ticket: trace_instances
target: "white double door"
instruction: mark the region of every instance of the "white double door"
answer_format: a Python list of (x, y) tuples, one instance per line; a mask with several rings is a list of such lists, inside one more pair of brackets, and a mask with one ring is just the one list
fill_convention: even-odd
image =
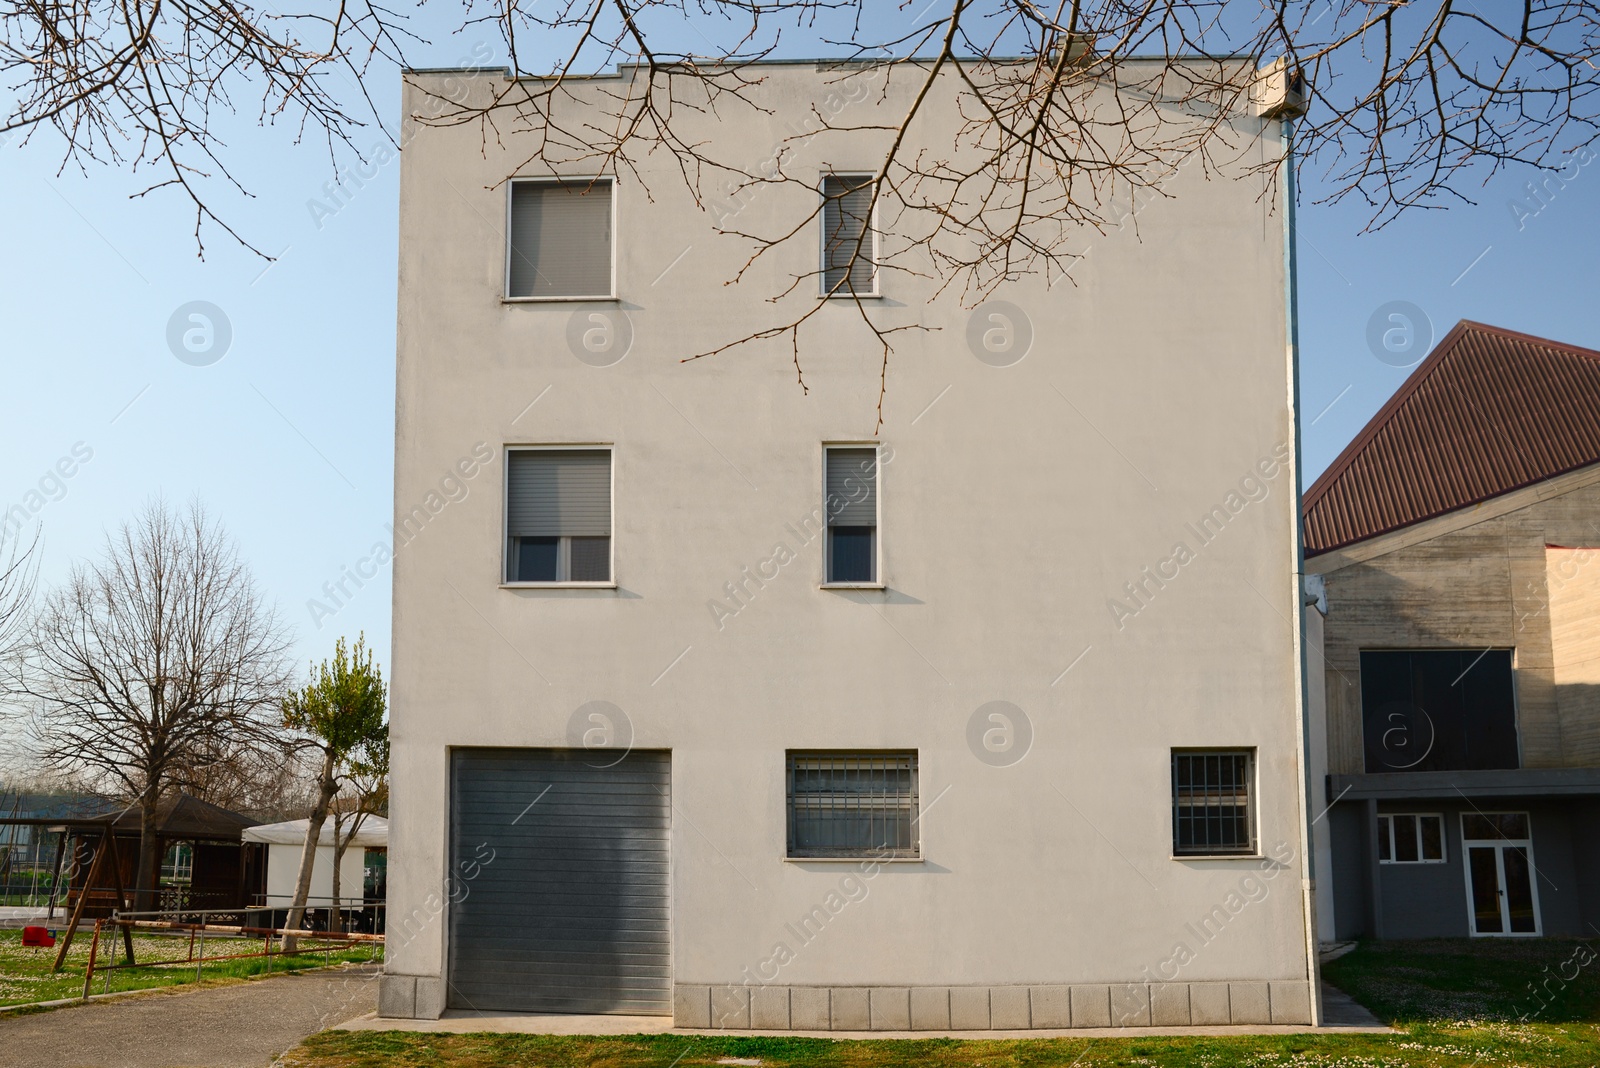
[(1472, 934), (1480, 936), (1537, 936), (1541, 934), (1537, 887), (1528, 813), (1466, 813), (1462, 815), (1462, 835), (1469, 909), (1472, 921)]

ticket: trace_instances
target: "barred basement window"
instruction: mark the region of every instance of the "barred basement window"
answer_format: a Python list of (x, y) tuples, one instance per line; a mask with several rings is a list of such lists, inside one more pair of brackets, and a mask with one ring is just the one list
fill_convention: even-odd
[(788, 826), (787, 855), (792, 858), (914, 858), (921, 855), (916, 825), (918, 815), (917, 756), (914, 751), (790, 751), (787, 755)]
[(1256, 853), (1256, 841), (1253, 790), (1253, 750), (1173, 750), (1172, 761), (1173, 849), (1175, 855), (1232, 855)]

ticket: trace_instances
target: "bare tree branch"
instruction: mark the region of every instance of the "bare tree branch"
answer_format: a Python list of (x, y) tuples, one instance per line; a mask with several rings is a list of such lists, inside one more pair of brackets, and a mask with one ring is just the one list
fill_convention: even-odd
[[(1209, 0), (933, 0), (907, 0), (892, 14), (855, 0), (464, 0), (455, 32), (493, 30), (506, 50), (511, 77), (452, 79), (404, 123), (476, 129), (484, 150), (516, 141), (511, 176), (587, 173), (630, 178), (650, 190), (641, 161), (665, 156), (695, 203), (750, 252), (730, 284), (795, 240), (805, 241), (826, 200), (791, 163), (801, 148), (821, 157), (866, 138), (874, 147), (872, 206), (886, 239), (873, 271), (930, 277), (974, 305), (1011, 279), (1066, 277), (1087, 235), (1106, 231), (1118, 200), (1160, 195), (1177, 168), (1197, 162), (1206, 173), (1276, 175), (1283, 157), (1242, 160), (1258, 66), (1281, 58), (1309, 108), (1292, 130), (1292, 149), (1323, 174), (1324, 200), (1364, 202), (1374, 229), (1411, 210), (1470, 200), (1474, 186), (1508, 166), (1550, 169), (1592, 155), (1600, 118), (1596, 87), (1600, 18), (1592, 2), (1525, 0), (1522, 5), (1308, 0), (1251, 5)], [(217, 187), (246, 191), (225, 158), (219, 123), (249, 94), (261, 124), (286, 119), (337, 157), (372, 110), (369, 83), (413, 46), (404, 12), (366, 0), (325, 13), (266, 15), (224, 0), (0, 0), (0, 69), (11, 75), (16, 98), (0, 132), (52, 126), (66, 143), (64, 165), (94, 161), (158, 165), (164, 176), (146, 191), (173, 186), (195, 205), (196, 241), (208, 220), (248, 245), (209, 205)], [(762, 62), (792, 57), (792, 37), (816, 39), (834, 56), (832, 89), (851, 106), (813, 103), (811, 128), (788, 136), (764, 162), (737, 158), (712, 128), (735, 111), (775, 115)], [(712, 344), (691, 359), (786, 340), (799, 384), (806, 389), (801, 334), (831, 296), (802, 271), (755, 298), (775, 304), (772, 325)], [(773, 233), (739, 221), (725, 201), (803, 192)], [(881, 351), (879, 419), (895, 327), (852, 289), (856, 314)], [(948, 148), (920, 137), (933, 97), (961, 117)]]

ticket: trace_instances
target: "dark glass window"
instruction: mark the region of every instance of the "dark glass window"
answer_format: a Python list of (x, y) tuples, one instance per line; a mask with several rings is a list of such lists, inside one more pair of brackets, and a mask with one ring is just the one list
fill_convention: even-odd
[(1253, 854), (1256, 850), (1254, 821), (1252, 753), (1245, 751), (1173, 750), (1172, 760), (1173, 847), (1175, 855), (1208, 855)]
[(1471, 840), (1508, 840), (1513, 841), (1530, 839), (1527, 813), (1476, 813), (1463, 815), (1463, 838)]
[(829, 580), (833, 582), (873, 582), (874, 546), (875, 527), (831, 527), (829, 531), (830, 544), (829, 549), (831, 566)]
[(1438, 814), (1386, 814), (1378, 815), (1378, 842), (1380, 862), (1402, 864), (1435, 863), (1444, 861), (1443, 816)]
[(1480, 649), (1414, 651), (1362, 651), (1360, 658), (1366, 772), (1511, 769), (1520, 766), (1510, 650)]
[(557, 581), (559, 537), (519, 537), (517, 541), (517, 572), (513, 581)]
[(1443, 860), (1443, 823), (1442, 816), (1420, 816), (1418, 825), (1421, 844), (1420, 855), (1423, 861)]

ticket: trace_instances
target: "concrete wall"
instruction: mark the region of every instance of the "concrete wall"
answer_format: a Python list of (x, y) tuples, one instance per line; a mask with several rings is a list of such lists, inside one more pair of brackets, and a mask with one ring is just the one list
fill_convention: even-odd
[[(609, 700), (628, 719), (636, 745), (672, 750), (674, 969), (685, 1015), (708, 993), (761, 973), (762, 998), (817, 1014), (815, 990), (847, 989), (839, 1019), (872, 1021), (870, 1002), (957, 1006), (956, 987), (981, 989), (1031, 1020), (1073, 1019), (1072, 989), (1157, 984), (1189, 1020), (1307, 1014), (1301, 805), (1293, 416), (1286, 343), (1283, 217), (1261, 179), (1181, 171), (1132, 226), (1083, 237), (1090, 252), (1064, 284), (1023, 277), (995, 294), (1023, 311), (1035, 336), (1025, 360), (1004, 368), (980, 362), (965, 338), (974, 313), (930, 279), (891, 273), (870, 310), (883, 324), (929, 327), (895, 336), (882, 428), (875, 426), (881, 351), (854, 306), (828, 305), (801, 331), (802, 393), (784, 340), (683, 364), (682, 358), (770, 325), (796, 302), (766, 303), (816, 262), (815, 240), (782, 247), (729, 287), (751, 250), (692, 202), (669, 159), (643, 158), (617, 182), (617, 302), (503, 303), (505, 175), (535, 150), (532, 137), (509, 130), (485, 143), (476, 127), (428, 128), (409, 121), (402, 163), (396, 481), (397, 517), (423, 516), (395, 549), (388, 1013), (437, 1014), (446, 952), (448, 801), (449, 746), (568, 746), (570, 716), (589, 700)], [(916, 748), (920, 761), (922, 860), (883, 865), (823, 932), (775, 969), (774, 949), (855, 867), (785, 860), (784, 750), (808, 747)], [(503, 446), (550, 443), (614, 444), (615, 589), (502, 588)], [(1173, 859), (1168, 755), (1172, 746), (1255, 746), (1263, 859)], [(820, 505), (822, 444), (881, 441), (882, 590), (821, 590), (821, 543), (794, 532)], [(760, 165), (838, 78), (799, 64), (769, 66), (759, 95), (772, 114), (727, 107), (696, 132)], [(969, 748), (968, 725), (982, 704), (1014, 703), (1033, 733), (1025, 759), (997, 768)], [(803, 142), (785, 167), (812, 183), (826, 170), (870, 169), (884, 137), (866, 132)], [(579, 360), (567, 339), (575, 315), (626, 313), (634, 341), (624, 360), (603, 368)], [(770, 232), (812, 209), (802, 187), (761, 189), (724, 228)], [(956, 135), (953, 85), (931, 95), (911, 150), (946, 151)], [(1269, 159), (1280, 135), (1278, 122), (1238, 116), (1239, 167)], [(915, 85), (899, 78), (850, 104), (867, 123), (906, 107)], [(479, 100), (501, 82), (487, 74), (462, 79)], [(797, 559), (761, 570), (783, 544)], [(621, 82), (576, 84), (579, 98)]]
[[(1368, 934), (1370, 921), (1365, 876), (1367, 853), (1363, 833), (1365, 804), (1335, 804), (1328, 812), (1323, 822), (1328, 828), (1331, 861), (1328, 869), (1322, 876), (1323, 884), (1329, 886), (1333, 904), (1333, 938), (1339, 940), (1357, 939)], [(1324, 919), (1319, 910), (1319, 923)]]
[[(1546, 545), (1600, 547), (1600, 468), (1599, 464), (1504, 497), (1346, 550), (1309, 558), (1306, 569), (1324, 574), (1329, 604), (1324, 643), (1329, 762), (1332, 773), (1360, 773), (1363, 769), (1359, 655), (1361, 649), (1450, 647), (1513, 648), (1523, 767), (1583, 767), (1600, 765), (1600, 704), (1585, 672), (1594, 655), (1593, 628), (1572, 622), (1600, 614), (1600, 552), (1553, 566)], [(1562, 665), (1566, 683), (1558, 684), (1557, 664)]]

